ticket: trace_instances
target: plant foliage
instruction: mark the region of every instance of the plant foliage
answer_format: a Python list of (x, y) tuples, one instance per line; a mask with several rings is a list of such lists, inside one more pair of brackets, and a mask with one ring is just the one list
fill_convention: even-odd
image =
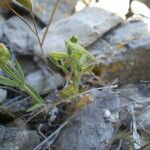
[(60, 91), (60, 95), (65, 98), (68, 97), (69, 97), (79, 92), (79, 88), (81, 77), (84, 73), (89, 72), (92, 70), (95, 64), (95, 57), (91, 54), (84, 48), (79, 44), (78, 43), (77, 44), (78, 40), (74, 35), (69, 41), (65, 41), (65, 45), (67, 50), (67, 52), (58, 52), (54, 51), (50, 53), (49, 57), (51, 61), (65, 73), (67, 79), (67, 83), (65, 87)]
[(38, 92), (33, 89), (29, 84), (25, 82), (25, 79), (24, 74), (17, 60), (16, 59), (15, 64), (12, 64), (10, 61), (10, 55), (9, 51), (6, 46), (0, 43), (0, 69), (2, 69), (8, 77), (6, 77), (0, 76), (0, 84), (4, 85), (9, 86), (15, 87), (25, 92), (30, 96), (31, 96), (33, 104), (33, 108), (32, 106), (28, 111), (32, 111), (44, 105), (43, 99), (41, 97), (38, 93)]

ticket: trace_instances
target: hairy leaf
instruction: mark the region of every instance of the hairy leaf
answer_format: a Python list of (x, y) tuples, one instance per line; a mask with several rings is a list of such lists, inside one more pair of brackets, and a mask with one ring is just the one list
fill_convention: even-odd
[(24, 88), (27, 93), (33, 98), (34, 104), (38, 104), (36, 103), (40, 104), (44, 104), (43, 100), (37, 91), (32, 88), (29, 84), (25, 83), (25, 88)]
[(19, 64), (17, 60), (15, 60), (15, 66), (19, 74), (24, 81), (24, 74), (22, 69)]
[(18, 87), (18, 83), (5, 77), (0, 76), (0, 84), (8, 86), (17, 87)]
[(83, 74), (92, 70), (95, 64), (95, 57), (91, 54), (79, 44), (77, 43), (78, 39), (74, 36), (73, 35), (70, 39), (70, 41), (65, 41), (65, 45), (67, 50), (67, 53), (63, 52), (52, 52), (49, 56), (49, 57), (53, 63), (63, 71), (68, 78), (67, 79), (67, 83), (68, 83), (65, 87), (65, 88), (60, 91), (60, 95), (63, 97), (68, 97), (72, 95), (73, 95), (79, 91), (79, 86), (81, 78), (81, 77)]

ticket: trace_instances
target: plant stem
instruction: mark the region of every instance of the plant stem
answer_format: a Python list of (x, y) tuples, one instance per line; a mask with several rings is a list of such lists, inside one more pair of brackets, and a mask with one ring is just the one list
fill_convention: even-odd
[(43, 45), (47, 34), (50, 26), (51, 24), (56, 11), (60, 0), (57, 0), (52, 11), (52, 13), (49, 21), (45, 31), (43, 35), (42, 41), (41, 44)]
[(30, 14), (32, 18), (35, 31), (39, 44), (42, 54), (43, 55), (44, 55), (44, 51), (42, 45), (42, 43), (38, 34), (37, 25), (35, 20), (35, 16), (33, 11), (31, 9)]
[(43, 103), (44, 106), (44, 102), (35, 95), (30, 89), (27, 84), (24, 84), (24, 86), (22, 88), (26, 93), (32, 97), (33, 101), (34, 104), (41, 103)]
[(22, 16), (21, 16), (12, 8), (11, 7), (8, 2), (7, 0), (4, 0), (5, 3), (12, 12), (17, 16), (29, 27), (32, 32), (36, 35), (35, 31), (32, 29), (32, 28)]

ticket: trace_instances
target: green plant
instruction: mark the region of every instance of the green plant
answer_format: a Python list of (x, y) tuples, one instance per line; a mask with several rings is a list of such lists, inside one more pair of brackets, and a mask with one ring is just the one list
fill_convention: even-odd
[(89, 72), (92, 70), (95, 64), (95, 57), (91, 54), (85, 49), (80, 45), (77, 42), (78, 40), (74, 35), (69, 41), (65, 41), (65, 45), (67, 50), (67, 52), (58, 52), (54, 51), (50, 53), (49, 57), (51, 61), (65, 73), (67, 81), (66, 83), (67, 83), (65, 87), (60, 91), (60, 96), (65, 97), (63, 98), (69, 97), (79, 92), (80, 90), (79, 88), (81, 77), (84, 73)]
[(27, 111), (32, 111), (40, 107), (44, 106), (44, 102), (40, 95), (39, 96), (38, 92), (33, 89), (29, 84), (25, 82), (25, 79), (24, 74), (17, 60), (15, 60), (15, 64), (13, 65), (10, 61), (10, 55), (9, 51), (5, 45), (0, 43), (0, 69), (1, 69), (5, 72), (8, 77), (6, 77), (0, 76), (0, 84), (4, 85), (9, 86), (15, 87), (25, 92), (32, 98), (33, 106)]

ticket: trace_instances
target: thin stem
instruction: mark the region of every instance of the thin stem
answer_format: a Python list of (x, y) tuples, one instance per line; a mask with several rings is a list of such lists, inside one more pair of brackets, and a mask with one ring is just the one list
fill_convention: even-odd
[(43, 35), (42, 41), (42, 45), (43, 45), (48, 32), (50, 26), (54, 17), (56, 11), (59, 3), (60, 1), (61, 0), (57, 0), (52, 11), (52, 13), (49, 21), (45, 31)]
[(4, 0), (5, 3), (12, 12), (17, 16), (29, 27), (32, 32), (36, 35), (36, 33), (28, 23), (25, 19), (14, 10), (9, 4), (7, 0)]
[(33, 12), (34, 11), (30, 11), (31, 16), (32, 18), (35, 31), (39, 44), (42, 54), (43, 55), (44, 55), (44, 51), (42, 45), (42, 43), (38, 34), (37, 25), (35, 20), (35, 16)]
[(31, 120), (39, 114), (43, 112), (44, 111), (49, 111), (54, 107), (62, 103), (66, 102), (70, 102), (72, 99), (77, 97), (78, 96), (83, 95), (87, 93), (91, 92), (97, 89), (97, 90), (110, 89), (116, 88), (119, 86), (117, 85), (113, 85), (109, 86), (102, 87), (91, 89), (81, 93), (77, 93), (77, 94), (71, 96), (71, 97), (64, 99), (60, 100), (62, 101), (56, 101), (58, 102), (51, 103), (46, 107), (42, 109), (36, 113), (24, 123), (24, 125), (31, 121)]

